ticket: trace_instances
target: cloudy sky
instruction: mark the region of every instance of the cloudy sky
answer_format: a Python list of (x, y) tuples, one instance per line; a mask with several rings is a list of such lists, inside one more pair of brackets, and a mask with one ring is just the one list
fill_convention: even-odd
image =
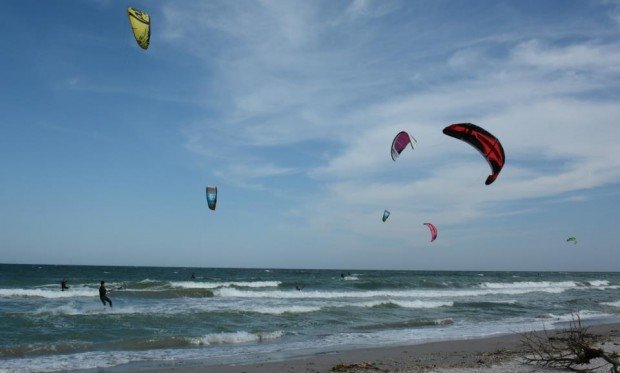
[[(23, 263), (318, 268), (373, 268), (433, 270), (619, 270), (620, 254), (617, 229), (620, 215), (620, 3), (613, 1), (249, 1), (55, 1), (13, 0), (0, 2), (0, 262)], [(506, 165), (494, 185), (484, 186), (490, 167), (473, 148), (441, 133), (446, 124), (474, 122), (500, 138), (506, 153)], [(152, 14), (151, 48), (143, 52), (132, 38), (125, 10), (130, 5)], [(407, 149), (395, 163), (390, 158), (390, 142), (399, 130), (406, 130), (419, 141), (415, 150)], [(219, 187), (217, 212), (208, 211), (203, 190), (208, 183)], [(437, 225), (440, 237), (431, 244), (426, 221)], [(387, 223), (380, 222), (384, 208), (393, 212)], [(570, 234), (579, 237), (577, 246), (564, 242)]]

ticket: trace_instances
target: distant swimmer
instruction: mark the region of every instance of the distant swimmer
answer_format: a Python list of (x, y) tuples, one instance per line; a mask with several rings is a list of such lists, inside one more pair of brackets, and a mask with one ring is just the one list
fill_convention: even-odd
[(61, 281), (61, 291), (64, 291), (69, 289), (69, 287), (67, 285), (67, 281), (63, 278)]
[(105, 286), (105, 281), (102, 280), (100, 284), (102, 285), (100, 286), (99, 291), (100, 299), (105, 307), (106, 303), (107, 302), (108, 302), (111, 308), (112, 306), (112, 301), (107, 297), (107, 293), (109, 293), (109, 289), (108, 291)]
[(196, 279), (195, 275), (193, 272), (191, 275), (191, 279)]

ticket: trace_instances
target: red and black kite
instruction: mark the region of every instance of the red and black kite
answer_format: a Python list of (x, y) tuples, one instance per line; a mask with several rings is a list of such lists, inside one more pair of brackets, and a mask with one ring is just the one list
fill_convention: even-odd
[(470, 123), (460, 123), (447, 126), (443, 131), (444, 134), (461, 140), (469, 144), (478, 150), (487, 161), (493, 173), (486, 179), (485, 185), (489, 185), (494, 182), (504, 165), (505, 161), (505, 156), (503, 148), (501, 144), (497, 138), (482, 128)]

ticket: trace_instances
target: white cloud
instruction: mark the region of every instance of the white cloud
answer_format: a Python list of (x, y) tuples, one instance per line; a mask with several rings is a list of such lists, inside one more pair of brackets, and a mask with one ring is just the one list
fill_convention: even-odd
[[(406, 53), (407, 28), (402, 29), (368, 30), (355, 21), (386, 15), (395, 9), (384, 2), (353, 1), (338, 13), (323, 14), (315, 3), (250, 2), (243, 7), (228, 2), (217, 5), (216, 12), (207, 4), (174, 11), (166, 6), (166, 31), (171, 39), (191, 32), (198, 37), (202, 50), (187, 42), (178, 47), (214, 63), (220, 117), (216, 122), (196, 123), (185, 129), (188, 150), (207, 156), (229, 159), (217, 175), (245, 182), (294, 173), (309, 168), (303, 161), (283, 168), (278, 158), (264, 153), (311, 140), (325, 146), (330, 157), (307, 173), (322, 192), (291, 207), (291, 214), (307, 218), (313, 228), (325, 235), (346, 233), (384, 237), (411, 232), (411, 222), (432, 219), (446, 226), (462, 224), (485, 217), (529, 213), (528, 207), (506, 211), (505, 205), (536, 198), (565, 197), (569, 194), (620, 182), (620, 151), (615, 142), (620, 136), (620, 129), (615, 122), (620, 113), (614, 94), (620, 86), (620, 43), (591, 35), (567, 38), (565, 29), (528, 28), (521, 37), (518, 31), (507, 35), (490, 30), (486, 38), (478, 36), (473, 40), (446, 28), (443, 43), (428, 46), (434, 53), (419, 49), (419, 55)], [(483, 186), (489, 168), (474, 149), (442, 134), (443, 126), (459, 122), (475, 122), (500, 138), (506, 151), (507, 165), (493, 186)], [(408, 151), (396, 162), (391, 161), (388, 148), (394, 135), (403, 128), (419, 139), (416, 151)], [(244, 142), (248, 158), (229, 157), (229, 138)], [(376, 224), (384, 207), (405, 219), (391, 219), (389, 225)], [(178, 11), (191, 18), (192, 30), (180, 24)], [(214, 132), (220, 140), (216, 145), (210, 141)], [(256, 168), (249, 167), (256, 158), (262, 160)], [(396, 30), (404, 33), (391, 39)], [(390, 42), (398, 45), (390, 50)]]
[[(594, 47), (598, 60), (578, 58), (569, 65), (557, 62), (560, 56), (580, 55), (591, 48), (590, 44), (556, 48), (546, 53), (539, 49), (525, 59), (521, 43), (498, 67), (472, 81), (460, 80), (425, 94), (415, 94), (371, 107), (360, 116), (374, 123), (353, 138), (343, 140), (346, 150), (312, 173), (328, 185), (330, 200), (324, 207), (337, 212), (330, 214), (328, 224), (317, 224), (317, 229), (324, 229), (339, 220), (359, 234), (390, 235), (397, 229), (401, 235), (411, 230), (410, 225), (393, 222), (389, 230), (375, 224), (377, 207), (398, 208), (414, 221), (431, 218), (445, 226), (464, 223), (485, 217), (505, 215), (497, 203), (551, 197), (590, 189), (620, 182), (620, 148), (617, 143), (620, 133), (616, 120), (620, 115), (620, 107), (612, 100), (597, 100), (579, 97), (585, 93), (617, 86), (618, 76), (615, 69), (617, 54), (616, 45)], [(482, 125), (500, 138), (507, 153), (507, 163), (498, 180), (490, 188), (482, 185), (489, 168), (475, 150), (443, 135), (440, 130), (449, 123), (471, 120)], [(389, 145), (392, 137), (400, 128), (410, 131), (420, 140), (417, 148), (394, 163), (389, 157)], [(562, 70), (565, 65), (581, 69), (587, 75), (580, 77), (567, 75), (549, 76), (549, 70)], [(543, 68), (542, 72), (522, 70), (523, 60)], [(319, 208), (315, 213), (318, 221), (327, 214)], [(473, 56), (468, 65), (476, 63)]]
[(350, 19), (367, 18), (378, 18), (390, 13), (397, 9), (397, 3), (377, 0), (354, 0), (350, 2), (345, 11), (345, 15)]
[(620, 71), (620, 45), (616, 44), (605, 44), (583, 43), (559, 47), (546, 45), (537, 40), (531, 40), (520, 44), (514, 50), (514, 62), (538, 68), (567, 72), (574, 70), (580, 71), (584, 71), (589, 74), (600, 75), (598, 74), (612, 72), (616, 73)]
[(251, 165), (247, 164), (236, 163), (226, 167), (226, 168), (215, 171), (214, 175), (219, 178), (233, 184), (238, 186), (258, 189), (262, 189), (264, 185), (260, 184), (260, 179), (277, 176), (290, 175), (298, 172), (299, 171), (293, 168), (282, 167), (269, 163), (265, 164), (257, 163)]

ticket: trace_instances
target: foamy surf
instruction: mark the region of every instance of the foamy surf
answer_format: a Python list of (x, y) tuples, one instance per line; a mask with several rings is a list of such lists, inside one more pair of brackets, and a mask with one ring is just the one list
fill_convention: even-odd
[(259, 288), (277, 287), (283, 282), (279, 281), (244, 281), (222, 282), (204, 282), (184, 281), (179, 282), (170, 282), (170, 285), (173, 287), (189, 289), (213, 289), (229, 287), (236, 287)]
[(98, 292), (97, 289), (70, 289), (65, 291), (61, 291), (58, 289), (54, 290), (40, 289), (0, 289), (0, 297), (32, 297), (47, 298), (51, 299), (60, 298), (89, 297), (98, 296)]
[[(202, 359), (229, 364), (248, 361), (256, 357), (300, 355), (308, 351), (331, 351), (347, 348), (388, 344), (412, 344), (424, 341), (492, 335), (545, 327), (550, 328), (566, 326), (573, 310), (583, 310), (582, 317), (588, 324), (620, 320), (619, 274), (485, 272), (483, 277), (474, 272), (351, 271), (352, 280), (342, 280), (341, 271), (254, 269), (216, 269), (63, 267), (62, 273), (69, 281), (70, 291), (62, 293), (56, 279), (60, 275), (58, 267), (47, 267), (25, 278), (23, 274), (32, 267), (0, 265), (0, 277), (10, 279), (0, 290), (0, 351), (2, 368), (17, 371), (43, 371), (104, 368), (130, 362), (167, 359), (175, 361)], [(110, 288), (124, 288), (111, 294), (115, 307), (102, 307), (96, 287), (104, 269), (112, 274), (105, 276)], [(197, 276), (193, 282), (188, 280), (192, 272)], [(45, 335), (45, 348), (42, 348), (41, 335)], [(103, 326), (106, 333), (94, 333)], [(297, 284), (303, 287), (301, 291), (294, 289)]]
[(392, 306), (396, 306), (404, 308), (413, 308), (422, 309), (429, 308), (448, 307), (452, 307), (454, 304), (454, 302), (423, 301), (417, 300), (408, 301), (398, 300), (386, 300), (384, 301), (378, 301), (359, 303), (355, 303), (351, 304), (352, 306), (365, 307)]
[(249, 291), (231, 288), (221, 288), (214, 291), (215, 296), (224, 297), (253, 298), (285, 298), (308, 299), (358, 298), (404, 297), (431, 298), (462, 297), (471, 297), (493, 295), (513, 295), (524, 294), (534, 292), (560, 293), (572, 288), (566, 287), (551, 286), (549, 287), (529, 287), (520, 288), (516, 287), (494, 288), (475, 290), (477, 289), (455, 289), (445, 290), (439, 289), (417, 290), (392, 290), (370, 291), (294, 291), (296, 290), (288, 291), (277, 290), (271, 291)]
[(230, 344), (236, 344), (252, 342), (262, 342), (276, 339), (284, 336), (284, 332), (279, 331), (264, 333), (251, 333), (244, 331), (236, 331), (238, 332), (222, 333), (216, 333), (208, 334), (201, 338), (195, 338), (191, 339), (192, 343), (199, 345)]

